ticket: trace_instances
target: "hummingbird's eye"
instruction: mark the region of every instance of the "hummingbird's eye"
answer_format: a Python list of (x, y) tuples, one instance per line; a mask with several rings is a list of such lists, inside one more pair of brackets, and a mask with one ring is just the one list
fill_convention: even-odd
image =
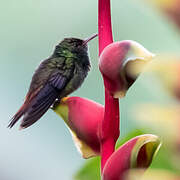
[(78, 42), (74, 42), (73, 45), (75, 47), (80, 47), (82, 45)]

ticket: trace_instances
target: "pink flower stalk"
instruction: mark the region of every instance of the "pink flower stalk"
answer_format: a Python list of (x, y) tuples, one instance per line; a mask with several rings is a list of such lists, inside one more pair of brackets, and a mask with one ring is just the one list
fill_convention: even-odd
[(123, 145), (116, 151), (113, 153), (106, 163), (103, 170), (102, 176), (102, 180), (124, 180), (124, 176), (127, 171), (133, 168), (142, 168), (145, 170), (150, 165), (155, 154), (159, 148), (161, 144), (160, 141), (157, 136), (152, 135), (148, 134), (149, 135), (144, 135), (138, 136), (130, 140)]
[(138, 76), (141, 71), (146, 63), (151, 60), (154, 55), (148, 51), (142, 46), (136, 42), (132, 41), (113, 42), (111, 23), (110, 0), (99, 0), (99, 21), (98, 25), (99, 33), (99, 52), (100, 56), (99, 67), (102, 74), (104, 80), (105, 92), (105, 109), (104, 118), (100, 126), (100, 131), (101, 153), (101, 167), (102, 171), (106, 162), (111, 155), (114, 151), (115, 144), (119, 136), (119, 100), (116, 98), (122, 97)]
[[(108, 82), (105, 77), (103, 77), (105, 86), (105, 105), (105, 109), (104, 118), (100, 126), (100, 130), (101, 134), (100, 133), (101, 151), (101, 168), (102, 170), (107, 160), (111, 155), (114, 151), (115, 147), (115, 144), (119, 136), (119, 100), (114, 98), (108, 91), (106, 88), (106, 85), (108, 85)], [(98, 32), (99, 40), (99, 55), (100, 55), (104, 48), (108, 45), (113, 42), (111, 23), (111, 21), (110, 0), (99, 0), (99, 6), (98, 13), (99, 11), (98, 18), (98, 28), (99, 34)]]
[(88, 158), (99, 155), (100, 153), (99, 132), (100, 122), (101, 124), (104, 114), (104, 108), (102, 105), (90, 100), (84, 98), (76, 97), (68, 97), (62, 99), (61, 102), (54, 110), (57, 114), (61, 116), (69, 128), (72, 134), (74, 141), (77, 146), (78, 150), (82, 153), (83, 158)]

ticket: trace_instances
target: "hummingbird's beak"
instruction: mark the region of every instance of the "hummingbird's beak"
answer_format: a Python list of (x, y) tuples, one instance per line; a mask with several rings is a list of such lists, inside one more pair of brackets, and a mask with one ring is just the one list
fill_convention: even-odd
[(90, 37), (84, 40), (84, 41), (82, 45), (86, 45), (87, 43), (99, 35), (97, 34), (95, 34)]

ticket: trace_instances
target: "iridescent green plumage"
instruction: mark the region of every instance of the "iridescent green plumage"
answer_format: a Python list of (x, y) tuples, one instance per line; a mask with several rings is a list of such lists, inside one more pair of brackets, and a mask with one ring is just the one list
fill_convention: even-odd
[[(8, 127), (13, 127), (16, 122), (23, 116), (23, 119), (20, 126), (22, 128), (28, 127), (37, 121), (54, 103), (57, 99), (59, 100), (64, 97), (71, 93), (79, 87), (83, 82), (90, 68), (90, 64), (87, 49), (87, 41), (79, 39), (73, 38), (66, 38), (61, 42), (57, 45), (52, 55), (47, 59), (41, 62), (34, 74), (32, 78), (31, 84), (24, 103), (19, 110), (12, 119)], [(93, 38), (97, 36), (96, 34)]]

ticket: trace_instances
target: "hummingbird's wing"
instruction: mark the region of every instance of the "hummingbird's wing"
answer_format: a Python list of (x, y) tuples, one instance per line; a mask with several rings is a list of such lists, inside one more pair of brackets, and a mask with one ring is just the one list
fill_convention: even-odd
[(22, 127), (20, 128), (26, 128), (28, 127), (37, 121), (50, 107), (58, 97), (60, 92), (62, 91), (68, 82), (69, 80), (65, 77), (58, 73), (54, 74), (56, 75), (53, 75), (43, 88), (41, 89), (37, 95), (33, 100), (30, 106), (24, 115), (23, 119), (20, 126)]

